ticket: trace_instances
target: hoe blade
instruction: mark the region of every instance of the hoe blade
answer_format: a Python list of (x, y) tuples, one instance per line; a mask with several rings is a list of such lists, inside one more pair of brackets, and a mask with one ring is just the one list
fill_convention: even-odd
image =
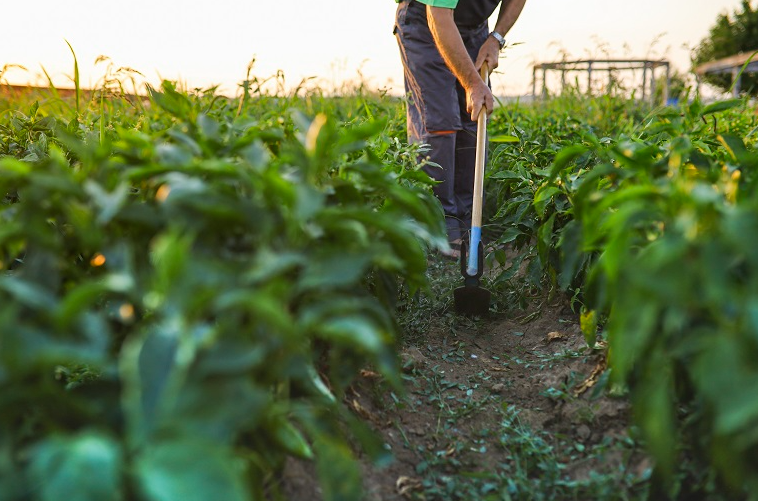
[(487, 315), (489, 310), (491, 294), (489, 290), (480, 287), (479, 280), (482, 275), (482, 271), (484, 258), (483, 251), (483, 246), (480, 242), (477, 249), (479, 266), (476, 274), (472, 276), (468, 274), (467, 270), (468, 244), (464, 241), (461, 247), (461, 258), (460, 262), (461, 272), (464, 278), (464, 286), (454, 289), (454, 300), (456, 313), (460, 315), (475, 317), (483, 317)]
[(455, 310), (459, 315), (484, 317), (488, 314), (489, 310), (491, 294), (489, 290), (478, 286), (465, 286), (454, 289), (454, 296)]

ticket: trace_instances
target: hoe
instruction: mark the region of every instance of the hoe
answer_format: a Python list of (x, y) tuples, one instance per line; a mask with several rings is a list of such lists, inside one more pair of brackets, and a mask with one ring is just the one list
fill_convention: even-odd
[[(482, 207), (485, 161), (487, 114), (483, 107), (478, 116), (477, 125), (477, 134), (471, 232), (469, 244), (463, 243), (461, 247), (461, 272), (464, 278), (464, 286), (454, 289), (454, 295), (455, 309), (458, 314), (469, 316), (486, 316), (489, 310), (490, 300), (491, 295), (490, 291), (480, 286), (480, 281), (483, 271), (483, 262), (484, 248), (481, 239)], [(488, 69), (486, 63), (481, 67), (481, 77), (488, 84)]]

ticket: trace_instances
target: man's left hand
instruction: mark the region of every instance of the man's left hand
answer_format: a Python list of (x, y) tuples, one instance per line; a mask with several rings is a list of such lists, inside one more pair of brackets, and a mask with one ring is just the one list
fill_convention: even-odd
[(491, 72), (498, 67), (499, 60), (500, 46), (499, 42), (493, 36), (488, 36), (479, 51), (475, 64), (477, 71), (481, 69), (483, 63), (486, 62), (490, 72)]

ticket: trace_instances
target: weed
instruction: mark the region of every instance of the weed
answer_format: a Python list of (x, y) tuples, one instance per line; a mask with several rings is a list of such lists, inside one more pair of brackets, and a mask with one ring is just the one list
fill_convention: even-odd
[[(443, 449), (419, 450), (423, 458), (415, 470), (423, 479), (423, 492), (418, 494), (419, 499), (439, 500), (488, 499), (529, 500), (569, 500), (578, 499), (611, 500), (645, 499), (649, 471), (639, 475), (629, 469), (629, 458), (639, 447), (633, 442), (608, 438), (590, 448), (567, 439), (557, 439), (544, 432), (535, 432), (520, 421), (518, 409), (511, 405), (503, 405), (498, 408), (500, 418), (496, 427), (483, 429), (467, 437), (460, 437)], [(600, 467), (610, 455), (623, 458), (615, 467)], [(584, 463), (594, 467), (588, 475), (577, 473)], [(477, 457), (486, 457), (486, 467)]]

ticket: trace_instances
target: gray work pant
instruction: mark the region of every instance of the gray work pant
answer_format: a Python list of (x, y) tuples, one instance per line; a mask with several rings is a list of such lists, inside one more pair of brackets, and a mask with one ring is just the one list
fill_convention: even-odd
[[(433, 189), (444, 210), (449, 241), (467, 237), (470, 230), (476, 150), (476, 124), (467, 112), (465, 91), (440, 55), (427, 24), (424, 5), (414, 1), (403, 1), (398, 6), (394, 31), (397, 39), (404, 68), (405, 88), (408, 101), (407, 108), (408, 142), (428, 144), (431, 149), (426, 154), (430, 163), (423, 168), (432, 178), (440, 182)], [(472, 29), (459, 29), (469, 55), (474, 61), (489, 32), (486, 22)]]

